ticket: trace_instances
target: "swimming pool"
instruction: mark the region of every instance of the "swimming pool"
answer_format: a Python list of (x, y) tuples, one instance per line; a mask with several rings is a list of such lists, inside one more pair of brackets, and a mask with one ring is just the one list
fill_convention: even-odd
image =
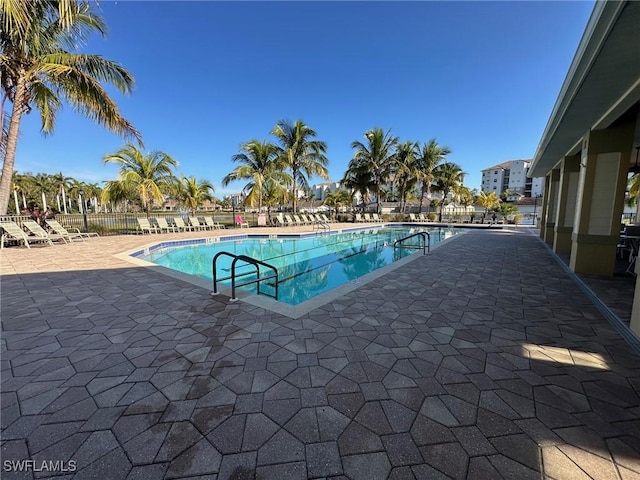
[[(365, 275), (414, 253), (422, 245), (421, 238), (417, 236), (404, 242), (405, 248), (394, 248), (394, 241), (421, 232), (429, 233), (431, 246), (463, 231), (459, 229), (418, 227), (379, 227), (345, 231), (327, 234), (300, 236), (285, 235), (255, 236), (245, 235), (241, 237), (225, 239), (207, 238), (195, 244), (191, 241), (177, 242), (182, 245), (164, 244), (132, 254), (136, 258), (186, 274), (213, 281), (212, 259), (221, 252), (229, 253), (217, 256), (217, 279), (230, 276), (233, 257), (243, 255), (267, 263), (278, 270), (278, 301), (291, 305), (297, 305), (325, 292), (355, 281)], [(242, 284), (255, 278), (255, 266), (239, 260), (236, 270), (237, 282)], [(275, 281), (260, 281), (260, 292), (269, 295), (275, 295)], [(250, 292), (256, 292), (256, 283), (240, 287)], [(271, 270), (261, 268), (262, 276)], [(225, 284), (230, 285), (228, 279)]]

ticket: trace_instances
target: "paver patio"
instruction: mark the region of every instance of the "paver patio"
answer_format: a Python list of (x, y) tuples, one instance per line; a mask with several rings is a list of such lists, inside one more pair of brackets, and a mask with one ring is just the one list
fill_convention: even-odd
[(362, 479), (462, 478), (639, 479), (640, 475), (640, 364), (638, 357), (595, 308), (537, 238), (524, 230), (489, 230), (470, 232), (296, 320), (222, 296), (212, 297), (207, 290), (115, 258), (114, 254), (156, 239), (212, 235), (217, 233), (103, 238), (76, 244), (1, 252), (2, 375), (1, 400), (3, 478), (47, 478), (52, 472), (9, 472), (6, 460), (75, 462), (76, 472), (55, 472), (70, 478), (131, 479), (179, 478), (256, 479), (339, 478)]

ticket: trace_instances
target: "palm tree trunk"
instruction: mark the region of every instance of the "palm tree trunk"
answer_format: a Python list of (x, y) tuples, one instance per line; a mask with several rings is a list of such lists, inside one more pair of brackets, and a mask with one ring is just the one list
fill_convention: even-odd
[(19, 129), (22, 114), (24, 110), (26, 94), (26, 84), (23, 71), (21, 71), (18, 78), (12, 110), (7, 138), (4, 162), (0, 182), (0, 215), (6, 215), (10, 197), (15, 158)]
[(62, 201), (64, 208), (64, 213), (67, 214), (67, 208), (66, 199), (65, 190), (63, 187), (62, 191), (62, 195), (63, 203)]
[(293, 187), (292, 205), (293, 207), (293, 214), (297, 214), (297, 188), (296, 190), (297, 182), (297, 168), (293, 167), (292, 166)]

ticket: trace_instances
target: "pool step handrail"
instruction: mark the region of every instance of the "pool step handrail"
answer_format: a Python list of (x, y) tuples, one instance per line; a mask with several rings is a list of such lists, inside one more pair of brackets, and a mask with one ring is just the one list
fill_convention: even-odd
[[(235, 293), (236, 287), (241, 287), (255, 283), (257, 286), (257, 295), (263, 294), (274, 298), (278, 301), (278, 287), (279, 281), (277, 268), (271, 265), (251, 257), (244, 255), (238, 255), (223, 251), (216, 254), (212, 261), (213, 287), (212, 295), (216, 295), (219, 293), (217, 287), (218, 282), (231, 279), (232, 287), (231, 297), (230, 301), (237, 301)], [(232, 258), (231, 271), (231, 275), (227, 277), (218, 278), (217, 273), (217, 261), (219, 257), (224, 255)], [(239, 261), (256, 267), (256, 271), (249, 271), (242, 273), (236, 274), (236, 266)], [(272, 280), (275, 279), (275, 283), (268, 283), (275, 288), (275, 295), (260, 290), (260, 282), (265, 281)], [(257, 278), (243, 283), (236, 283), (236, 278), (243, 276), (255, 274)], [(270, 269), (273, 273), (265, 276), (261, 276), (260, 271), (260, 266)]]
[[(417, 249), (422, 248), (423, 252), (423, 256), (430, 252), (430, 234), (427, 232), (418, 232), (402, 238), (395, 241), (393, 247), (396, 248), (410, 248)], [(403, 245), (404, 241), (415, 237), (419, 237), (423, 239), (422, 247), (418, 246), (408, 245)]]
[(315, 231), (317, 227), (318, 230), (322, 229), (323, 233), (325, 233), (329, 232), (330, 228), (330, 226), (326, 223), (322, 221), (317, 221), (313, 222), (313, 228)]

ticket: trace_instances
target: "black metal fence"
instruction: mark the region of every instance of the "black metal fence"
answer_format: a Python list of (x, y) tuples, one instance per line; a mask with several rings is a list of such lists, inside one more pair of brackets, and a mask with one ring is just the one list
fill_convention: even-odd
[[(86, 220), (86, 230), (104, 235), (136, 234), (141, 232), (136, 218), (146, 218), (146, 214), (120, 213), (101, 213), (97, 214), (89, 213), (85, 215), (79, 214), (56, 214), (54, 218), (67, 228), (76, 228), (84, 232)], [(206, 216), (199, 213), (195, 215), (201, 223), (205, 223), (203, 216), (213, 217), (213, 220), (229, 228), (234, 226), (234, 212), (208, 212)], [(149, 217), (150, 219), (162, 217), (166, 219), (169, 224), (173, 223), (173, 218), (180, 217), (187, 223), (189, 213), (165, 212), (152, 212)], [(12, 221), (21, 225), (23, 221), (34, 219), (28, 215), (8, 215), (0, 217), (0, 221)], [(257, 225), (257, 215), (252, 213), (239, 212), (235, 215), (240, 215), (252, 226)]]

